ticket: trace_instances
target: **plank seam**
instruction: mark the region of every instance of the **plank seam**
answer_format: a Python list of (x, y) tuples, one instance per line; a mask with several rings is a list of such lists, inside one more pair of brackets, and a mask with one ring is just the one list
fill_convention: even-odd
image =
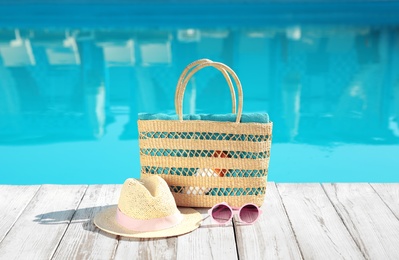
[(117, 235), (115, 239), (116, 239), (116, 243), (115, 244), (114, 249), (111, 256), (111, 260), (115, 259), (116, 253), (119, 246), (119, 244), (121, 237), (120, 235)]
[(236, 227), (236, 222), (235, 218), (233, 218), (232, 223), (233, 227), (233, 231), (235, 244), (237, 259), (239, 260), (240, 258), (240, 256), (238, 246), (237, 240)]
[(389, 209), (395, 217), (399, 220), (399, 218), (395, 213), (390, 207), (384, 200), (380, 195), (378, 192), (371, 183), (368, 183), (378, 196)]
[(89, 186), (87, 185), (86, 184), (86, 188), (80, 199), (80, 200), (76, 207), (74, 212), (71, 217), (68, 223), (67, 224), (66, 228), (65, 228), (63, 233), (58, 242), (49, 259), (53, 259), (64, 237), (78, 209), (82, 201), (85, 196)]
[(19, 215), (17, 216), (15, 220), (4, 235), (2, 239), (0, 241), (0, 245), (2, 242), (6, 237), (11, 230), (14, 226), (16, 222), (17, 222), (19, 218), (23, 213), (26, 209), (30, 203), (37, 194), (42, 187), (42, 185), (39, 186), (39, 187), (25, 206), (21, 211)]
[[(362, 254), (365, 260), (366, 259), (370, 259), (366, 256), (366, 252), (363, 252), (363, 251), (357, 241), (353, 235), (350, 231), (342, 216), (328, 195), (328, 194), (325, 189), (323, 184), (320, 183), (321, 187), (326, 195), (329, 201), (333, 207), (348, 232), (351, 238), (352, 238), (359, 250)], [(336, 185), (335, 183), (334, 185)]]
[(295, 240), (301, 256), (301, 259), (305, 259), (304, 258), (303, 254), (302, 249), (299, 244), (297, 236), (294, 229), (290, 218), (284, 203), (283, 198), (282, 200), (281, 194), (278, 187), (280, 185), (275, 184), (276, 188), (278, 192), (277, 192), (279, 197), (284, 210), (285, 215), (286, 215), (290, 225), (290, 227), (294, 235)]

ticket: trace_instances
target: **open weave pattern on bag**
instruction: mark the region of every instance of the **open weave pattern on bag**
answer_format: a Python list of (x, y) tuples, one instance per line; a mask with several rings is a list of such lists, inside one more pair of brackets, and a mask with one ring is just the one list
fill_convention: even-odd
[(225, 196), (234, 196), (257, 195), (261, 195), (265, 194), (265, 187), (257, 188), (222, 188), (200, 187), (196, 187), (188, 186), (190, 187), (184, 186), (186, 187), (176, 186), (170, 186), (170, 189), (175, 193), (180, 193), (196, 195), (202, 195)]
[[(141, 167), (141, 172), (153, 174), (177, 175), (186, 176), (195, 176), (199, 178), (201, 177), (205, 177), (206, 176), (196, 175), (197, 171), (198, 173), (198, 168), (186, 168), (166, 167), (146, 166), (142, 166), (144, 167)], [(230, 169), (225, 173), (224, 177), (266, 177), (267, 175), (267, 171), (266, 169), (254, 170), (244, 170), (234, 169)]]
[(260, 205), (263, 201), (266, 189), (266, 182), (270, 153), (272, 123), (263, 124), (255, 123), (243, 123), (199, 121), (138, 120), (139, 130), (141, 172), (142, 176), (147, 175), (158, 175), (166, 180), (179, 206), (191, 206), (206, 207), (213, 206), (215, 200), (218, 202), (225, 201), (237, 206), (250, 202)]
[[(164, 156), (185, 157), (212, 157), (219, 150), (192, 150), (170, 149), (161, 149), (143, 148), (145, 149), (140, 149), (140, 153), (145, 155), (158, 156)], [(252, 152), (236, 151), (221, 151), (221, 152), (229, 155), (229, 158), (233, 158), (238, 159), (238, 158), (249, 159), (258, 159), (265, 158), (269, 157), (269, 151), (262, 152), (256, 153)]]
[(158, 138), (181, 139), (187, 139), (210, 140), (220, 140), (243, 141), (247, 141), (258, 142), (267, 141), (269, 137), (268, 135), (264, 135), (232, 134), (221, 133), (207, 132), (180, 132), (182, 133), (176, 132), (154, 132), (141, 132), (139, 138), (141, 139)]
[[(265, 193), (266, 179), (265, 177), (242, 178), (232, 177), (213, 177), (209, 178), (208, 176), (195, 176), (195, 187), (191, 186), (193, 181), (192, 178), (188, 178), (180, 175), (158, 175), (165, 179), (169, 183), (178, 183), (182, 186), (175, 186), (171, 185), (170, 188), (174, 193), (182, 193), (196, 195), (230, 196), (255, 195), (261, 195)], [(153, 176), (154, 174), (142, 172), (142, 176)]]

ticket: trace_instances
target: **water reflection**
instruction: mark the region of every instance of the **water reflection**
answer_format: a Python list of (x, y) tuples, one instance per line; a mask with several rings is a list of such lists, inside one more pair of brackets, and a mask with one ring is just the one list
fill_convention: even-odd
[[(396, 30), (384, 28), (312, 28), (291, 27), (287, 28), (201, 30), (195, 29), (161, 30), (150, 31), (144, 30), (18, 30), (0, 30), (0, 143), (5, 144), (21, 144), (96, 139), (101, 138), (106, 132), (107, 125), (113, 123), (117, 114), (127, 114), (129, 118), (119, 139), (135, 139), (137, 135), (136, 123), (137, 113), (143, 111), (150, 112), (173, 111), (173, 99), (175, 83), (180, 72), (186, 64), (197, 58), (206, 57), (227, 63), (237, 71), (244, 85), (245, 95), (245, 111), (268, 111), (275, 124), (274, 142), (297, 142), (326, 144), (330, 142), (383, 143), (397, 142), (398, 94), (398, 39)], [(227, 112), (231, 106), (222, 76), (209, 71), (200, 75), (200, 79), (191, 82), (185, 97), (185, 111), (190, 113), (199, 112)]]

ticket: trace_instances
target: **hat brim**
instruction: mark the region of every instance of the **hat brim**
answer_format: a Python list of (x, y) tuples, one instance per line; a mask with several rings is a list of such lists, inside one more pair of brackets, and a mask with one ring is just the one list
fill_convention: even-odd
[(199, 227), (203, 218), (201, 214), (197, 211), (191, 208), (178, 208), (184, 218), (179, 224), (170, 228), (156, 231), (152, 231), (142, 232), (130, 230), (116, 223), (116, 217), (117, 205), (108, 208), (102, 211), (95, 216), (94, 220), (94, 224), (100, 229), (111, 234), (134, 238), (158, 238), (171, 237), (180, 235), (191, 232)]

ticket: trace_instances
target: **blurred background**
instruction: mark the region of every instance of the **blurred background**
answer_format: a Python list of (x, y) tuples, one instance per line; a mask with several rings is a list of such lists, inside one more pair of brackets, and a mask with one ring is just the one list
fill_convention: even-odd
[[(137, 117), (138, 112), (155, 112), (174, 113), (174, 93), (178, 77), (187, 64), (199, 58), (207, 58), (225, 63), (235, 70), (242, 82), (244, 93), (244, 112), (268, 112), (274, 124), (271, 156), (268, 180), (279, 182), (399, 182), (399, 4), (392, 1), (287, 1), (248, 0), (244, 1), (117, 0), (69, 1), (22, 1), (0, 0), (0, 184), (83, 183), (122, 183), (127, 177), (139, 177), (139, 163)], [(198, 73), (185, 92), (184, 113), (228, 113), (231, 109), (230, 93), (223, 77), (210, 68)]]

